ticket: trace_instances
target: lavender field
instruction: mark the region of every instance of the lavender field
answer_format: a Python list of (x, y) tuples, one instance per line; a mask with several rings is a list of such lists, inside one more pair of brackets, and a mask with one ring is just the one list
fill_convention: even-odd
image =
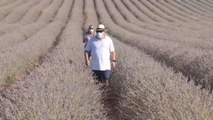
[[(0, 120), (213, 120), (213, 21), (213, 0), (0, 0), (0, 114)], [(115, 47), (118, 61), (116, 67), (110, 80), (110, 86), (106, 88), (101, 85), (94, 84), (95, 80), (93, 79), (91, 70), (84, 63), (84, 53), (83, 34), (91, 24), (97, 26), (100, 22), (106, 26), (108, 35), (112, 37)]]

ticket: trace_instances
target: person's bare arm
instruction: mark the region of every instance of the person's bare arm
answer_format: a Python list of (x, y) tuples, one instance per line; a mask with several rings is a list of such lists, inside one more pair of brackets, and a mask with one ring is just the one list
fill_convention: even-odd
[(116, 60), (116, 54), (114, 50), (112, 53), (111, 51), (111, 56), (112, 60)]
[(116, 63), (116, 54), (114, 50), (113, 52), (111, 52), (112, 65), (113, 69), (115, 67)]
[(85, 62), (86, 66), (90, 66), (90, 65), (89, 52), (87, 51), (85, 51)]

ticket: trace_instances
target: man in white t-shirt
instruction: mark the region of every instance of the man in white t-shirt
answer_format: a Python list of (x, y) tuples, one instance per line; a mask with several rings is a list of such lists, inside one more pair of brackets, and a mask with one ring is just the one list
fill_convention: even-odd
[[(105, 30), (105, 26), (102, 24), (100, 24), (96, 30), (96, 34), (88, 43), (85, 48), (85, 62), (87, 66), (91, 66), (93, 72), (94, 72), (94, 76), (98, 79), (98, 82), (106, 82), (106, 85), (109, 86), (109, 81), (111, 74), (111, 64), (114, 68), (116, 64), (116, 57), (114, 45), (112, 39), (108, 36), (106, 35)], [(89, 56), (89, 53), (90, 53), (92, 58), (90, 62)], [(91, 61), (91, 65), (90, 64)]]

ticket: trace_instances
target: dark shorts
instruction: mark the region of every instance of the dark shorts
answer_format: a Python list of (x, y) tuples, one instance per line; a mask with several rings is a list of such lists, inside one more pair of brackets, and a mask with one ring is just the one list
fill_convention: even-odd
[(109, 80), (111, 76), (111, 70), (99, 71), (101, 70), (93, 70), (94, 74), (92, 75), (99, 81), (105, 80), (103, 81), (108, 80)]

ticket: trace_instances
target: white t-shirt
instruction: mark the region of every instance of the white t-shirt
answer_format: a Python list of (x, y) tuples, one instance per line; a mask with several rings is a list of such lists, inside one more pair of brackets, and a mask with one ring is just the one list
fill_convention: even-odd
[(114, 45), (112, 39), (110, 37), (106, 36), (105, 37), (105, 38), (101, 40), (100, 40), (95, 37), (94, 37), (90, 40), (85, 48), (85, 51), (90, 51), (91, 53), (92, 58), (91, 65), (92, 70), (100, 70), (102, 71), (107, 70), (111, 70), (110, 53), (114, 51), (115, 51)]

